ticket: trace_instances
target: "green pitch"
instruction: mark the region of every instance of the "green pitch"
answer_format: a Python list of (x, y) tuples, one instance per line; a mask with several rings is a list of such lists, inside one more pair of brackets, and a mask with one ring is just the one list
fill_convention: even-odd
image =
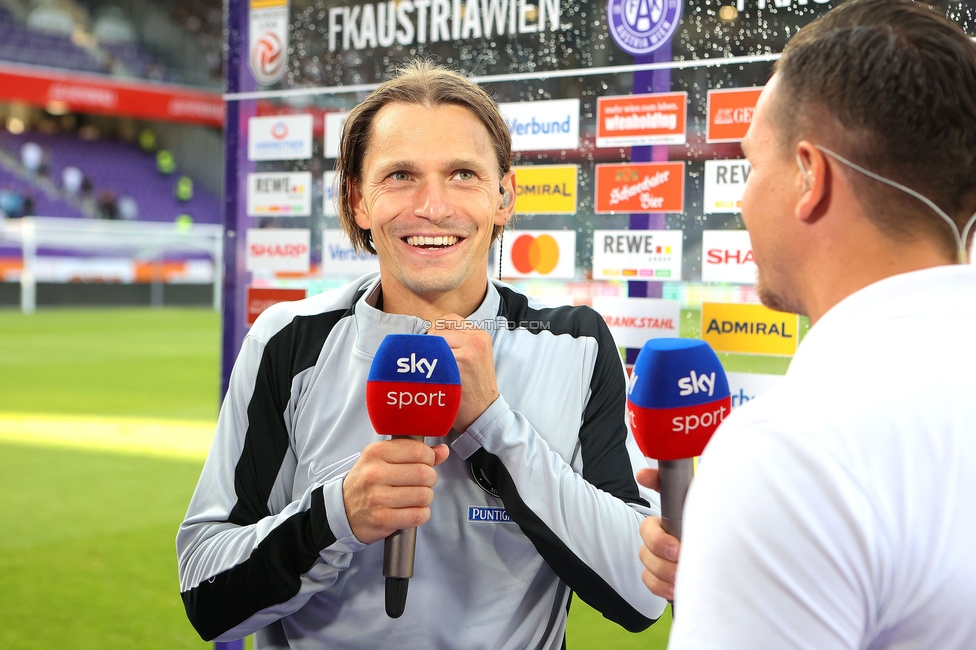
[[(218, 407), (220, 322), (217, 314), (206, 309), (49, 309), (25, 317), (14, 310), (0, 310), (0, 648), (14, 650), (63, 648), (82, 649), (213, 648), (198, 638), (183, 614), (176, 569), (174, 538), (202, 466)], [(575, 598), (570, 617), (567, 646), (572, 650), (653, 650), (666, 647), (670, 613), (641, 635), (626, 633)]]

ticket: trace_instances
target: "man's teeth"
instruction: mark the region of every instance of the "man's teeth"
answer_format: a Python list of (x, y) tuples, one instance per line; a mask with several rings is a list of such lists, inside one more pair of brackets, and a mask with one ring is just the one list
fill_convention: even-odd
[(407, 238), (407, 243), (413, 246), (451, 246), (457, 243), (459, 238), (456, 236), (438, 236), (434, 237), (422, 236), (412, 236)]

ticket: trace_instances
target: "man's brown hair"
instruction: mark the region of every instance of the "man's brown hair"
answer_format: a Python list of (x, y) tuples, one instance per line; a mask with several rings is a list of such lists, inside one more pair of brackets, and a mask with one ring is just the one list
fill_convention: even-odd
[[(432, 107), (448, 104), (466, 108), (484, 125), (492, 142), (498, 165), (500, 176), (508, 172), (512, 165), (511, 135), (495, 102), (485, 90), (459, 73), (438, 66), (427, 60), (416, 60), (401, 68), (393, 78), (383, 83), (348, 114), (343, 126), (337, 163), (337, 193), (340, 224), (357, 251), (375, 252), (370, 232), (357, 226), (349, 200), (348, 183), (360, 183), (363, 161), (370, 143), (371, 128), (375, 116), (386, 104), (403, 103)], [(503, 226), (495, 226), (492, 240), (500, 234)], [(449, 130), (452, 125), (446, 124), (441, 127)]]

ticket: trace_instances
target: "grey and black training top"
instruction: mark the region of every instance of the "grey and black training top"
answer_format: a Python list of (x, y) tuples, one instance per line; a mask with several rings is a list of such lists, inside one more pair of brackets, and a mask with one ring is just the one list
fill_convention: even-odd
[(365, 407), (366, 380), (376, 348), (388, 333), (424, 333), (421, 318), (383, 313), (374, 307), (380, 277), (374, 273), (342, 288), (299, 301), (276, 304), (263, 313), (245, 337), (219, 417), (214, 442), (177, 539), (181, 593), (189, 618), (204, 639), (228, 640), (254, 633), (257, 648), (518, 649), (562, 647), (571, 591), (628, 630), (643, 630), (662, 613), (665, 603), (647, 590), (641, 580), (639, 524), (647, 514), (657, 514), (635, 482), (634, 471), (641, 458), (625, 425), (625, 374), (607, 326), (596, 312), (586, 307), (539, 308), (510, 287), (492, 281), (482, 306), (467, 319), (491, 331), (499, 397), (464, 433), (451, 432), (451, 456), (439, 467), (431, 520), (418, 529), (415, 567), (403, 616), (389, 619), (384, 612), (383, 543), (364, 545), (352, 534), (343, 503), (342, 480), (364, 447), (377, 439)]

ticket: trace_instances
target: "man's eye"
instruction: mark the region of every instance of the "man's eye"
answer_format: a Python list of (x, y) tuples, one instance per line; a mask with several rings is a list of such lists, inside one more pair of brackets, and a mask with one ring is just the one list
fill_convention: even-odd
[(404, 181), (409, 180), (410, 176), (408, 172), (402, 171), (398, 171), (391, 174), (391, 178), (398, 181)]
[(459, 180), (472, 180), (475, 176), (473, 172), (469, 170), (462, 170), (458, 171), (456, 175)]

